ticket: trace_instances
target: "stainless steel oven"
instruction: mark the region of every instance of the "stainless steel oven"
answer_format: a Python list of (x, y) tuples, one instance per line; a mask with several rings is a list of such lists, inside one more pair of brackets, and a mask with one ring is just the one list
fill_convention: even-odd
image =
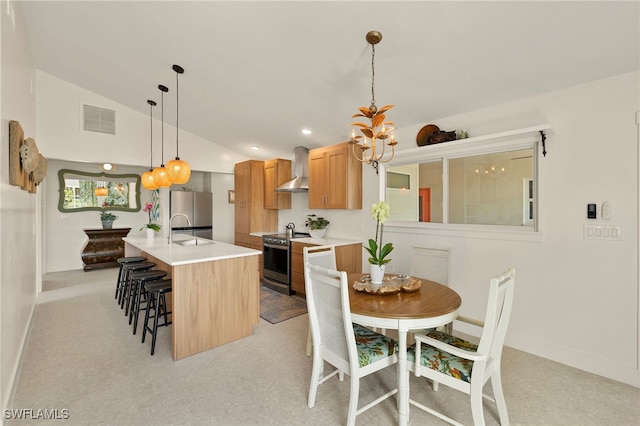
[(296, 293), (291, 290), (291, 266), (290, 239), (295, 238), (308, 237), (310, 234), (296, 233), (290, 237), (285, 234), (272, 234), (263, 236), (263, 272), (264, 276), (263, 281), (264, 285), (272, 289), (288, 295), (292, 295)]

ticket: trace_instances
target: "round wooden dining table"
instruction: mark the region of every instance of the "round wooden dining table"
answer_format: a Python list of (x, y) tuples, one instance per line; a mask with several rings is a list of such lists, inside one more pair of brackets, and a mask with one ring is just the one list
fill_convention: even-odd
[(416, 277), (411, 277), (420, 280), (420, 287), (417, 291), (409, 292), (400, 291), (396, 293), (380, 295), (355, 290), (353, 284), (360, 281), (365, 274), (348, 274), (350, 307), (352, 321), (365, 326), (388, 329), (394, 329), (398, 331), (398, 399), (399, 425), (406, 425), (409, 418), (409, 372), (407, 366), (407, 335), (410, 330), (415, 330), (436, 327), (450, 323), (458, 316), (458, 312), (461, 305), (461, 298), (454, 290), (440, 283)]

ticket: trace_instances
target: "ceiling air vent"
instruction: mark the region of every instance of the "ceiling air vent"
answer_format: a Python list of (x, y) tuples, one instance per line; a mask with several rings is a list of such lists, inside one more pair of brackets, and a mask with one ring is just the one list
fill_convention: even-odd
[(83, 127), (85, 131), (88, 131), (104, 133), (115, 135), (115, 110), (111, 110), (89, 105), (83, 105)]

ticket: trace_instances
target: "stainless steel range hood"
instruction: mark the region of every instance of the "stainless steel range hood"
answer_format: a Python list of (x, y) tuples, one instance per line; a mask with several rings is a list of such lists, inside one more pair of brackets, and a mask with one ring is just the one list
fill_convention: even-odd
[(288, 181), (276, 188), (275, 192), (304, 192), (308, 191), (308, 157), (309, 149), (303, 146), (299, 146), (294, 149), (295, 158), (294, 156), (293, 172), (294, 176), (293, 180)]

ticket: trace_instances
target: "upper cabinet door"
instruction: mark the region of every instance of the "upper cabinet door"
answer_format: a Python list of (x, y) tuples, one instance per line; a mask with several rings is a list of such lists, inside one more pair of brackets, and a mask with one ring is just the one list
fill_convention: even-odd
[(291, 209), (291, 193), (276, 192), (275, 190), (277, 187), (291, 179), (291, 160), (277, 158), (272, 160), (265, 161), (264, 170), (264, 209)]
[(343, 143), (313, 150), (309, 154), (309, 208), (322, 209), (362, 209), (362, 164), (351, 153), (351, 144)]

